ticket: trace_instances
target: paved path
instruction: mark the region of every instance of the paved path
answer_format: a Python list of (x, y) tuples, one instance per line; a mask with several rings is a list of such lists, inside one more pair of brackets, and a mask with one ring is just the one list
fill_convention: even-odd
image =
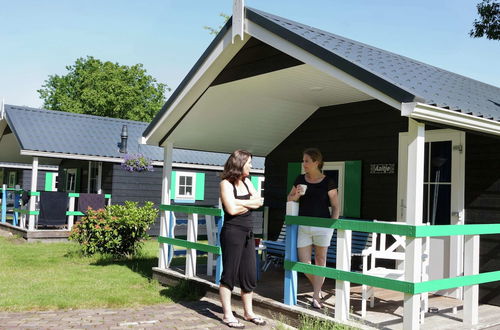
[[(0, 329), (222, 329), (230, 329), (221, 323), (222, 309), (217, 302), (205, 298), (200, 301), (155, 305), (135, 308), (78, 310), (59, 310), (24, 312), (0, 312)], [(267, 319), (268, 325), (259, 327), (249, 322), (239, 319), (246, 325), (245, 329), (274, 329), (280, 323)], [(241, 311), (237, 309), (237, 314), (241, 317)]]

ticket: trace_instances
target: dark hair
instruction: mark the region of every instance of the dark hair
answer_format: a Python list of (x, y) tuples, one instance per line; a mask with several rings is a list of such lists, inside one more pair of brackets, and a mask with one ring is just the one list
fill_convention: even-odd
[(224, 166), (224, 169), (221, 175), (222, 180), (227, 179), (230, 183), (234, 184), (237, 180), (241, 179), (243, 172), (243, 168), (246, 163), (251, 156), (252, 158), (252, 154), (246, 150), (238, 149), (233, 152), (227, 160)]
[(308, 148), (303, 151), (303, 155), (308, 155), (313, 161), (317, 161), (318, 163), (318, 167), (320, 171), (322, 170), (324, 163), (323, 161), (323, 157), (321, 151), (317, 148)]

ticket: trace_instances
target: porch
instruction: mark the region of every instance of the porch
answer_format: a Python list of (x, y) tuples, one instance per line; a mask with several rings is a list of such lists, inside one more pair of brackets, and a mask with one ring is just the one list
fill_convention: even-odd
[[(320, 311), (311, 308), (312, 287), (303, 274), (298, 277), (298, 302), (296, 306), (290, 306), (283, 304), (283, 284), (284, 272), (283, 268), (274, 267), (263, 273), (258, 283), (254, 296), (254, 307), (261, 313), (272, 318), (276, 318), (281, 314), (293, 322), (302, 314), (334, 321), (335, 307), (335, 280), (326, 280), (323, 289), (325, 309)], [(366, 318), (361, 318), (361, 285), (353, 285), (350, 297), (352, 307), (349, 314), (350, 321), (346, 323), (356, 327), (364, 328), (391, 329), (403, 329), (403, 294), (398, 292), (384, 289), (377, 289), (375, 308), (368, 308)], [(429, 306), (438, 309), (434, 312), (425, 314), (425, 323), (420, 325), (420, 329), (471, 329), (463, 324), (463, 302), (457, 299), (435, 295), (429, 295)], [(486, 304), (479, 304), (479, 322), (473, 329), (484, 329), (500, 327), (500, 307)], [(157, 268), (153, 269), (153, 276), (164, 284), (171, 284), (185, 278), (185, 267), (179, 266), (164, 270)], [(195, 278), (190, 279), (207, 288), (207, 294), (217, 299), (218, 286), (213, 283), (214, 277), (203, 274), (205, 266), (200, 264), (200, 271)], [(240, 296), (240, 288), (235, 288), (236, 297)], [(238, 305), (239, 299), (233, 299)]]

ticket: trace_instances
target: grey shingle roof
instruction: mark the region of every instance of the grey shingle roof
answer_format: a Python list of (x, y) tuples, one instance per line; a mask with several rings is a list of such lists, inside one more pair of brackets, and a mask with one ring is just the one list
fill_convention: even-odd
[[(397, 97), (399, 93), (400, 101), (409, 102), (414, 95), (414, 100), (428, 104), (451, 109), (476, 116), (500, 121), (500, 88), (477, 81), (412, 59), (380, 49), (355, 41), (252, 8), (246, 8), (247, 18), (331, 63), (341, 67), (345, 71), (359, 78), (376, 88)], [(395, 91), (383, 83), (381, 79), (400, 90)]]
[[(27, 150), (80, 155), (122, 158), (123, 154), (119, 153), (118, 143), (120, 142), (120, 136), (122, 125), (127, 125), (128, 131), (128, 153), (141, 153), (154, 160), (163, 161), (163, 148), (147, 145), (140, 145), (138, 141), (148, 124), (143, 122), (56, 111), (9, 105), (5, 105), (5, 111), (8, 124), (16, 136), (23, 150)], [(223, 166), (228, 156), (228, 154), (178, 149), (173, 150), (173, 163)], [(256, 156), (253, 160), (254, 169), (264, 169), (264, 158)]]

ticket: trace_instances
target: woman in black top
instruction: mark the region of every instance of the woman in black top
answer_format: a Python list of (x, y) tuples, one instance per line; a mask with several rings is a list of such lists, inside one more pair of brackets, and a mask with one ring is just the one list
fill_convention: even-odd
[(224, 314), (223, 322), (229, 327), (238, 328), (243, 328), (244, 324), (240, 323), (233, 315), (231, 303), (231, 293), (237, 280), (240, 285), (245, 319), (257, 325), (265, 325), (266, 323), (261, 317), (257, 317), (253, 312), (252, 299), (253, 290), (256, 286), (256, 271), (255, 248), (252, 229), (252, 210), (261, 207), (263, 202), (248, 177), (250, 173), (252, 155), (246, 150), (235, 150), (225, 163), (220, 189), (221, 199), (224, 211), (224, 223), (220, 236), (223, 264), (223, 271), (219, 291)]
[[(322, 173), (323, 159), (320, 150), (313, 148), (303, 151), (303, 160), (302, 164), (305, 174), (298, 176), (288, 196), (288, 201), (292, 201), (299, 202), (299, 215), (304, 216), (328, 218), (338, 219), (339, 213), (337, 183), (331, 178), (326, 176)], [(311, 264), (312, 247), (315, 251), (315, 264), (321, 266), (325, 266), (327, 252), (331, 239), (333, 233), (333, 229), (305, 226), (299, 226), (297, 244), (299, 261)], [(325, 278), (309, 274), (305, 274), (313, 286), (314, 291), (311, 305), (315, 308), (322, 308), (321, 297), (321, 289)], [(331, 205), (331, 213), (329, 208)]]

